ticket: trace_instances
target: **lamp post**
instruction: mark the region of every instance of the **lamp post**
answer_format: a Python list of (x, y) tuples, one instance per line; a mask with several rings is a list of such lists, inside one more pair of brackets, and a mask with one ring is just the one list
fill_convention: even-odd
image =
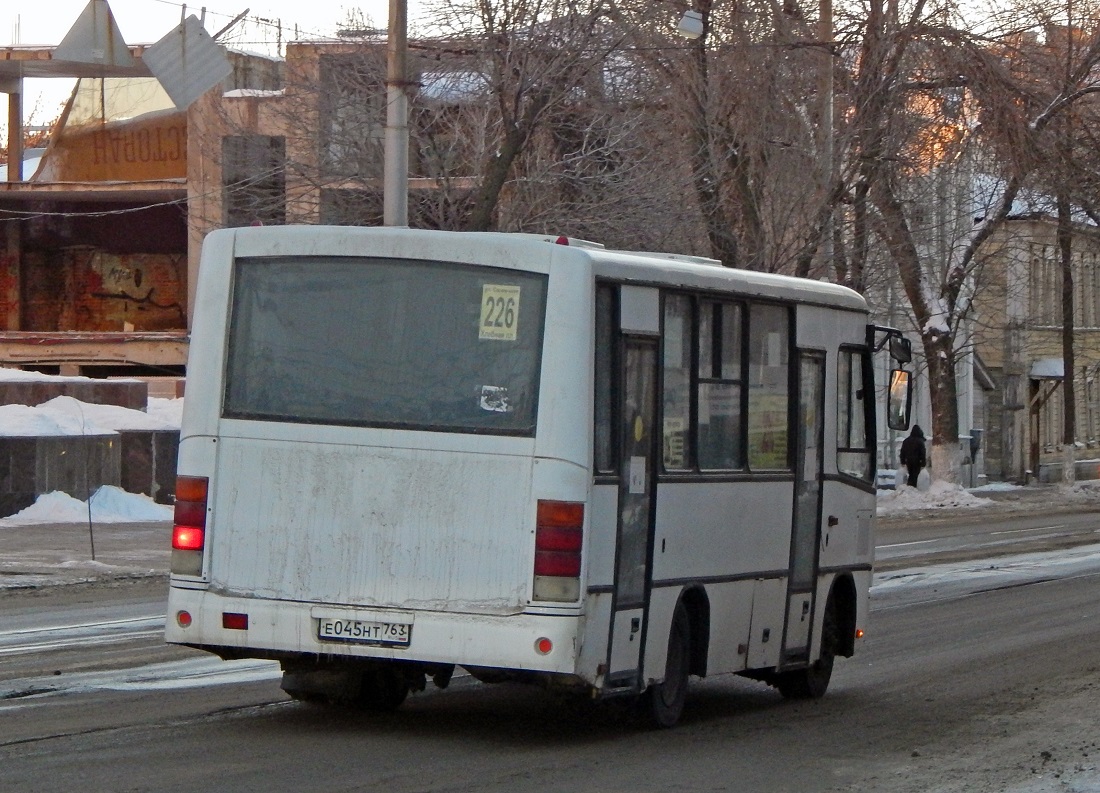
[(383, 222), (385, 226), (408, 227), (408, 128), (407, 63), (407, 0), (389, 0), (389, 25), (387, 49), (387, 113), (384, 142), (383, 205)]
[[(823, 62), (818, 73), (820, 103), (820, 121), (818, 130), (819, 160), (823, 182), (823, 200), (831, 201), (834, 164), (834, 84), (832, 62), (833, 51), (832, 10), (832, 0), (819, 0), (819, 17), (818, 28)], [(699, 39), (705, 32), (705, 22), (702, 14), (695, 10), (687, 10), (677, 25), (677, 34), (691, 40)], [(833, 215), (830, 210), (822, 232), (822, 258), (826, 266), (832, 269), (833, 261)]]

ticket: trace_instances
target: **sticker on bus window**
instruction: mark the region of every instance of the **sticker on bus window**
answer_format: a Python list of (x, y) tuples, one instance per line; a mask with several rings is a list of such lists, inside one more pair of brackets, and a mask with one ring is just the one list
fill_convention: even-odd
[(644, 494), (646, 491), (646, 458), (643, 456), (632, 456), (629, 461), (628, 490), (629, 494)]
[(492, 412), (509, 413), (514, 409), (510, 401), (507, 387), (484, 385), (481, 386), (479, 403), (480, 409)]
[(521, 286), (511, 285), (484, 284), (483, 289), (479, 333), (479, 339), (517, 341), (518, 318), (520, 303)]

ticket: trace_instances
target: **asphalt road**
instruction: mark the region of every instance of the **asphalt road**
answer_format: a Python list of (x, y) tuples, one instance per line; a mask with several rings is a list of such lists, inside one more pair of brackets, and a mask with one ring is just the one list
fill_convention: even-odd
[(908, 566), (982, 558), (994, 558), (1005, 555), (1063, 549), (1100, 542), (1100, 516), (1097, 512), (1045, 511), (1038, 513), (1011, 515), (990, 515), (978, 509), (945, 516), (901, 516), (879, 521), (876, 533), (876, 571), (886, 571)]

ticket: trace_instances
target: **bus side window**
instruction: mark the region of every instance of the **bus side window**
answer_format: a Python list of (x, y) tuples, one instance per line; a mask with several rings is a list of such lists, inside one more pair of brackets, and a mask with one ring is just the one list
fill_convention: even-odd
[(614, 421), (614, 377), (616, 329), (616, 289), (608, 285), (599, 285), (596, 290), (594, 356), (595, 361), (594, 384), (595, 399), (594, 412), (594, 467), (596, 473), (613, 474), (617, 472), (617, 460)]
[(744, 463), (741, 425), (742, 365), (741, 347), (742, 331), (742, 310), (740, 304), (729, 302), (701, 301), (698, 328), (697, 450), (699, 469), (704, 470), (729, 470), (742, 468)]
[(666, 470), (685, 470), (690, 468), (692, 456), (690, 427), (691, 409), (692, 300), (684, 295), (666, 295), (664, 306), (662, 360), (663, 372), (663, 431), (662, 435), (663, 463)]
[(749, 466), (754, 469), (789, 469), (788, 441), (790, 376), (789, 347), (790, 310), (785, 306), (754, 304), (750, 306), (749, 325), (749, 393), (748, 426)]
[(873, 393), (867, 378), (871, 369), (866, 363), (866, 351), (855, 349), (840, 349), (838, 358), (837, 427), (837, 466), (839, 472), (868, 482), (872, 476), (871, 455), (868, 431), (870, 402), (869, 395)]

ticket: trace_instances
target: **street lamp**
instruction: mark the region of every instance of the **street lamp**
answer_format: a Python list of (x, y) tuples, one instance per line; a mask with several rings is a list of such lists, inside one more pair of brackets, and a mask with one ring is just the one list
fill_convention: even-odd
[(685, 38), (694, 40), (700, 38), (704, 32), (704, 23), (702, 14), (694, 10), (687, 10), (677, 25), (677, 33)]
[[(819, 0), (819, 15), (818, 28), (821, 41), (823, 62), (818, 72), (820, 111), (819, 136), (819, 154), (825, 188), (825, 198), (829, 200), (834, 168), (834, 89), (832, 69), (833, 45), (832, 21), (833, 17), (832, 0)], [(702, 37), (706, 29), (702, 12), (687, 9), (677, 25), (677, 34), (690, 40), (696, 40)], [(830, 212), (823, 231), (822, 256), (827, 265), (832, 266), (833, 252), (833, 242), (832, 238), (833, 218)]]

